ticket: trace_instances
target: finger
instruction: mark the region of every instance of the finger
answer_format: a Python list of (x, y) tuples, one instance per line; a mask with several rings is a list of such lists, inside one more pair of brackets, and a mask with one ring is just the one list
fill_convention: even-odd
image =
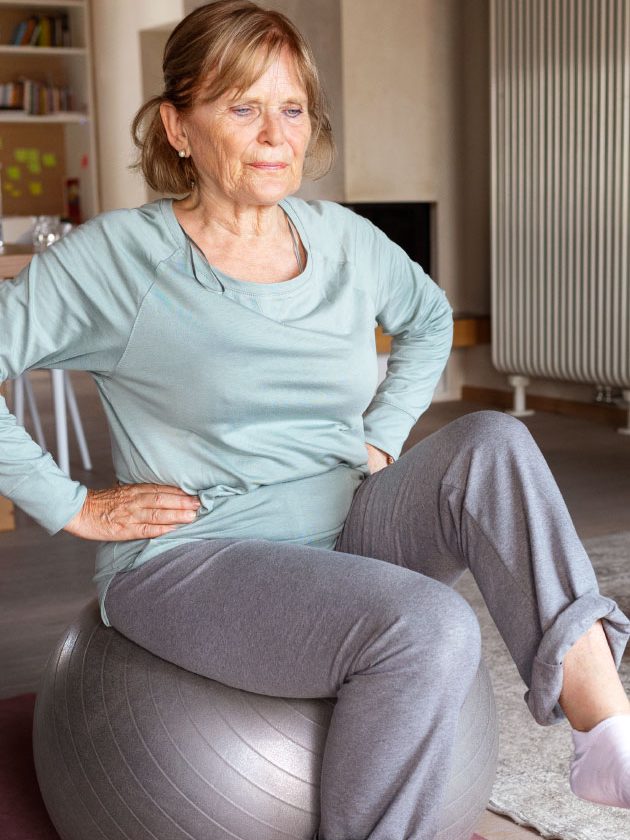
[(189, 493), (174, 485), (165, 485), (153, 483), (145, 483), (123, 484), (119, 484), (117, 489), (129, 495), (135, 496), (140, 494), (151, 493), (163, 493), (172, 496), (187, 498), (198, 499), (198, 495)]
[(176, 526), (171, 525), (167, 526), (146, 523), (138, 526), (132, 530), (130, 528), (130, 536), (126, 536), (125, 539), (131, 539), (154, 538), (169, 532), (176, 530)]
[(196, 521), (197, 513), (195, 510), (174, 510), (162, 508), (139, 508), (135, 509), (130, 507), (123, 516), (118, 518), (119, 527), (122, 529), (140, 527), (146, 524), (162, 526), (179, 526)]
[(178, 486), (172, 485), (165, 485), (153, 483), (144, 483), (136, 486), (147, 488), (155, 492), (161, 492), (159, 491), (167, 492), (173, 495), (191, 496), (197, 498), (196, 494), (192, 494), (188, 493)]
[(143, 523), (128, 522), (123, 526), (114, 529), (107, 537), (107, 539), (117, 541), (150, 538), (154, 538), (176, 530), (181, 526), (177, 524), (164, 524), (147, 522)]
[(202, 504), (197, 496), (179, 495), (173, 494), (159, 490), (160, 491), (147, 492), (137, 495), (134, 501), (138, 507), (151, 509), (155, 508), (177, 510), (197, 510)]
[(144, 508), (134, 514), (134, 524), (149, 524), (160, 525), (183, 524), (195, 521), (197, 514), (195, 510), (178, 510), (159, 508)]

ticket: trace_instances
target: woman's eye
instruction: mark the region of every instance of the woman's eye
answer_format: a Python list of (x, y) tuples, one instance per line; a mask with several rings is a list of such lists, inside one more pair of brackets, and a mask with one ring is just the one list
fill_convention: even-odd
[(252, 113), (252, 109), (246, 106), (236, 107), (231, 110), (238, 116), (248, 116)]
[(285, 113), (290, 117), (294, 118), (299, 116), (303, 113), (302, 109), (298, 108), (288, 108), (290, 109), (286, 109)]

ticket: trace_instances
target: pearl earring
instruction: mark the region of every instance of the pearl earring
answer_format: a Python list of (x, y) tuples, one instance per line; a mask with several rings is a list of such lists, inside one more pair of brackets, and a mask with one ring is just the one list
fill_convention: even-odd
[(186, 153), (184, 149), (180, 149), (178, 153), (180, 158), (182, 158), (186, 157)]

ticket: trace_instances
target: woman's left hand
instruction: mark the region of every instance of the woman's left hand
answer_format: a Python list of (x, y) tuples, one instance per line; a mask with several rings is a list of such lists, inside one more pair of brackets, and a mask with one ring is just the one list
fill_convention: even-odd
[(368, 454), (368, 467), (371, 475), (372, 474), (386, 467), (391, 461), (391, 456), (374, 446), (366, 442), (365, 444)]

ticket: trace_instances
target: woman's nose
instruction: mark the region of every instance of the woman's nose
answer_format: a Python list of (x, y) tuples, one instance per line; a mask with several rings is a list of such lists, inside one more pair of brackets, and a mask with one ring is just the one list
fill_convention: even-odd
[(274, 146), (279, 145), (284, 142), (284, 130), (281, 121), (281, 115), (267, 113), (264, 117), (263, 125), (260, 132), (259, 139), (260, 143), (266, 143)]

